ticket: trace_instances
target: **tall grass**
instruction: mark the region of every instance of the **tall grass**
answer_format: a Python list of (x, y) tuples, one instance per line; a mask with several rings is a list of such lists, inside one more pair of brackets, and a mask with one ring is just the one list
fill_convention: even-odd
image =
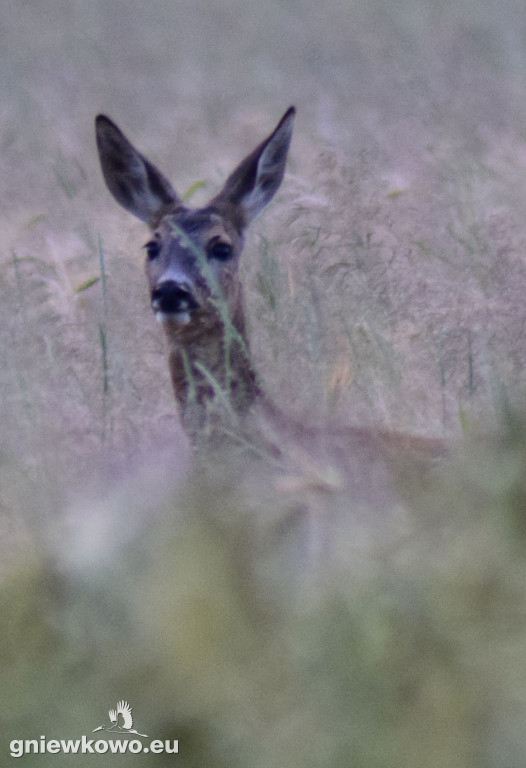
[[(75, 509), (56, 523), (42, 544), (28, 536), (18, 557), (4, 569), (0, 593), (4, 618), (2, 691), (3, 751), (13, 737), (81, 738), (104, 720), (106, 710), (124, 697), (133, 703), (136, 727), (151, 738), (179, 738), (182, 765), (206, 764), (415, 766), (519, 766), (523, 757), (524, 673), (524, 429), (514, 426), (500, 442), (479, 441), (452, 466), (445, 467), (426, 489), (414, 489), (406, 509), (385, 509), (383, 515), (364, 517), (349, 494), (343, 500), (335, 489), (325, 500), (326, 555), (313, 571), (300, 515), (290, 513), (293, 498), (272, 484), (272, 476), (262, 477), (256, 494), (253, 473), (208, 481), (202, 471), (175, 490), (162, 472), (146, 473), (103, 501)], [(55, 756), (38, 756), (40, 765), (54, 764)], [(137, 758), (138, 764), (150, 765), (149, 758)]]
[[(520, 416), (524, 385), (525, 209), (525, 19), (521, 2), (418, 2), (414, 0), (310, 3), (177, 3), (122, 4), (109, 0), (8, 3), (2, 10), (0, 145), (3, 249), (0, 285), (0, 706), (2, 760), (12, 738), (75, 738), (91, 732), (123, 697), (132, 703), (137, 729), (158, 738), (179, 738), (182, 765), (449, 766), (519, 767), (524, 763), (524, 422)], [(197, 206), (217, 190), (233, 167), (268, 131), (291, 102), (299, 110), (286, 178), (279, 194), (248, 237), (242, 270), (252, 346), (261, 378), (279, 404), (305, 423), (365, 423), (466, 441), (465, 448), (430, 474), (395, 476), (398, 494), (386, 492), (382, 477), (342, 471), (322, 445), (303, 446), (279, 464), (238, 453), (197, 467), (178, 426), (161, 335), (151, 316), (141, 262), (142, 228), (114, 206), (102, 183), (93, 140), (93, 116), (105, 110)], [(56, 765), (55, 755), (37, 755), (34, 765)]]

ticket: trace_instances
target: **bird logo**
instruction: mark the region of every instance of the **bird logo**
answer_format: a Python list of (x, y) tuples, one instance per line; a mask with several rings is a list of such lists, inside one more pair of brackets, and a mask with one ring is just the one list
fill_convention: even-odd
[[(140, 734), (137, 730), (133, 729), (133, 722), (132, 709), (128, 703), (123, 700), (118, 703), (116, 709), (109, 709), (109, 718), (111, 722), (111, 726), (102, 725), (94, 729), (93, 733), (100, 730), (134, 734), (144, 737), (148, 736), (145, 734)], [(122, 715), (122, 722), (119, 724), (119, 715)]]

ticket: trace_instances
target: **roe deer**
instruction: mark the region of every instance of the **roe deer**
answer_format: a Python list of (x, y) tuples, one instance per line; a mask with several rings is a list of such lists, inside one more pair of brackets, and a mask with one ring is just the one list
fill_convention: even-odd
[(274, 196), (283, 178), (295, 111), (291, 106), (271, 135), (246, 157), (228, 178), (221, 191), (204, 208), (192, 209), (184, 205), (170, 183), (158, 169), (137, 151), (113, 122), (103, 115), (96, 117), (97, 144), (104, 177), (109, 190), (122, 206), (149, 225), (153, 236), (146, 245), (146, 269), (152, 306), (157, 318), (163, 324), (168, 339), (170, 371), (184, 429), (194, 442), (222, 425), (228, 431), (241, 425), (261, 391), (251, 362), (245, 324), (242, 291), (238, 273), (245, 229)]
[[(242, 161), (227, 179), (221, 191), (202, 208), (192, 209), (184, 204), (163, 174), (135, 148), (111, 120), (100, 114), (96, 119), (97, 144), (104, 178), (111, 193), (123, 207), (148, 224), (152, 234), (146, 245), (146, 268), (152, 307), (168, 338), (170, 372), (183, 426), (193, 443), (230, 433), (244, 436), (256, 403), (273, 418), (279, 413), (264, 395), (252, 365), (245, 326), (242, 290), (238, 274), (245, 229), (272, 199), (283, 179), (296, 109), (290, 107), (271, 134)], [(399, 447), (433, 453), (441, 450), (439, 441), (349, 427), (345, 432), (345, 445), (351, 443), (358, 452), (390, 451)], [(289, 421), (279, 414), (278, 419), (287, 422), (287, 434), (302, 442), (310, 441), (314, 432), (301, 424), (289, 425)]]

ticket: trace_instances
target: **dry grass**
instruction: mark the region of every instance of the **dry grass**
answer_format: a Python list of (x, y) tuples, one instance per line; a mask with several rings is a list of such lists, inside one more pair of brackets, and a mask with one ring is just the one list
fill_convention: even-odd
[[(0, 141), (3, 244), (0, 289), (0, 504), (2, 635), (0, 646), (2, 754), (12, 738), (87, 734), (116, 701), (128, 697), (145, 732), (180, 740), (182, 765), (451, 766), (522, 766), (524, 751), (524, 427), (510, 419), (524, 392), (526, 117), (526, 17), (520, 2), (329, 1), (322, 5), (292, 1), (140, 3), (6, 0), (2, 13)], [(192, 199), (198, 204), (215, 191), (236, 162), (264, 136), (291, 102), (299, 109), (288, 174), (276, 200), (257, 222), (247, 244), (244, 273), (254, 354), (269, 389), (281, 406), (312, 422), (367, 423), (449, 438), (469, 437), (462, 456), (424, 481), (411, 483), (378, 514), (353, 496), (353, 485), (319, 454), (292, 472), (240, 462), (196, 472), (178, 427), (160, 333), (149, 310), (140, 248), (147, 233), (113, 203), (103, 185), (94, 146), (93, 117), (107, 112), (184, 192), (202, 180)], [(499, 436), (486, 440), (472, 438), (480, 425)]]

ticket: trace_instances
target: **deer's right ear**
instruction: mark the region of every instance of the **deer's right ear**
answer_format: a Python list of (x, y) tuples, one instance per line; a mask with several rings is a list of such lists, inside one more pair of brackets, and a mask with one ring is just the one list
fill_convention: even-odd
[(98, 115), (95, 122), (97, 145), (103, 174), (107, 187), (119, 204), (143, 221), (149, 222), (155, 219), (163, 208), (175, 206), (180, 202), (175, 191), (170, 183), (157, 168), (138, 152), (115, 124), (104, 115)]
[(239, 208), (243, 211), (245, 223), (249, 224), (270, 201), (279, 187), (284, 175), (287, 155), (290, 144), (295, 113), (295, 107), (290, 107), (286, 112), (271, 135), (266, 138), (252, 153), (245, 158), (228, 178), (222, 190), (213, 202), (225, 199)]

